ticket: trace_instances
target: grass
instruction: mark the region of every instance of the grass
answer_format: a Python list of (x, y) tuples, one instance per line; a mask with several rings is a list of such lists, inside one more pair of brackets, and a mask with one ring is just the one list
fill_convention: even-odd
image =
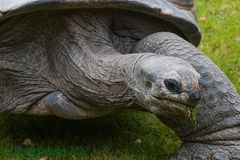
[[(145, 113), (131, 112), (124, 112), (97, 119), (78, 121), (71, 121), (50, 117), (11, 116), (6, 116), (2, 115), (0, 125), (1, 129), (0, 134), (1, 139), (0, 144), (0, 159), (20, 159), (24, 158), (29, 159), (37, 159), (44, 156), (54, 159), (93, 159), (91, 160), (106, 159), (110, 160), (117, 159), (121, 160), (130, 159), (156, 159), (159, 157), (166, 159), (175, 152), (180, 142), (172, 131), (160, 124), (158, 120), (154, 116)], [(20, 145), (26, 137), (32, 139), (33, 145), (25, 148)]]
[(239, 13), (240, 7), (240, 1), (222, 0), (211, 1), (205, 0), (197, 0), (198, 13), (199, 19), (207, 19), (205, 20), (199, 20), (199, 24), (202, 30), (203, 36), (202, 42), (199, 49), (205, 52), (223, 71), (229, 78), (233, 83), (239, 93), (240, 91), (240, 11)]
[[(50, 117), (13, 116), (3, 115), (0, 116), (0, 159), (38, 159), (47, 155), (51, 159), (61, 159), (108, 160), (112, 160), (116, 159), (121, 160), (144, 159), (148, 160), (161, 159), (161, 160), (168, 159), (172, 156), (179, 146), (181, 142), (174, 134), (175, 133), (162, 124), (152, 115), (140, 112), (124, 112), (97, 119), (78, 121), (72, 121)], [(205, 0), (196, 1), (198, 12), (199, 23), (203, 33), (203, 39), (199, 49), (206, 53), (224, 72), (228, 76), (235, 86), (239, 93), (240, 90), (240, 19), (240, 1), (226, 0), (217, 0), (213, 1)], [(24, 148), (21, 145), (25, 138), (30, 138), (33, 142), (32, 146)]]

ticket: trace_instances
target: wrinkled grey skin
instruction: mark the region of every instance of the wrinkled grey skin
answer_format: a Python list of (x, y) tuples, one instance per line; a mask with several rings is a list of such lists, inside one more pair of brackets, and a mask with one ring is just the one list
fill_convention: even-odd
[[(39, 115), (53, 115), (70, 119), (84, 119), (102, 116), (121, 109), (142, 108), (157, 115), (162, 121), (174, 129), (176, 133), (184, 142), (174, 159), (192, 159), (196, 158), (209, 159), (238, 158), (239, 148), (237, 132), (238, 132), (239, 97), (229, 81), (215, 65), (190, 44), (176, 35), (183, 35), (175, 26), (165, 21), (157, 20), (148, 16), (132, 12), (103, 10), (69, 10), (67, 11), (50, 11), (46, 13), (42, 12), (16, 16), (0, 23), (0, 105), (0, 112), (19, 113)], [(197, 105), (197, 121), (191, 120), (190, 109)], [(175, 33), (174, 35), (163, 31)]]

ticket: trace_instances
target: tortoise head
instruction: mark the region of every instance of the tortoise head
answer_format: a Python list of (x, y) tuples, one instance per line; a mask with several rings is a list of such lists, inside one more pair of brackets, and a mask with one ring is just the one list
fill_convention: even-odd
[(189, 113), (191, 108), (195, 107), (199, 99), (199, 80), (200, 76), (194, 68), (190, 64), (183, 60), (178, 58), (161, 56), (162, 57), (151, 57), (142, 61), (138, 62), (136, 66), (134, 71), (135, 79), (136, 86), (134, 90), (137, 98), (141, 105), (147, 110), (156, 114), (160, 116), (165, 116), (175, 118), (172, 116), (183, 116)]

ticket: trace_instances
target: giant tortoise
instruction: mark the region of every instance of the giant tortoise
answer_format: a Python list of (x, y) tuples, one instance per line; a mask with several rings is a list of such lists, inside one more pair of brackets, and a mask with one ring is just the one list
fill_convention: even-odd
[(240, 159), (240, 127), (240, 97), (229, 80), (214, 63), (202, 53), (196, 49), (201, 39), (201, 33), (196, 21), (195, 9), (193, 0), (0, 0), (0, 112), (18, 114), (45, 115), (54, 115), (69, 119), (84, 119), (98, 117), (123, 109), (138, 109), (153, 113), (164, 123), (173, 129), (183, 142), (173, 159)]

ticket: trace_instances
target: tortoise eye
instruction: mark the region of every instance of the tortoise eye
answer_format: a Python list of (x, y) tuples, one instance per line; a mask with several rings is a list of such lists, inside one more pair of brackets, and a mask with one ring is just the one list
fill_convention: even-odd
[(176, 93), (180, 93), (181, 87), (181, 85), (177, 80), (173, 79), (167, 79), (163, 81), (165, 82), (164, 83), (167, 89), (172, 92)]

